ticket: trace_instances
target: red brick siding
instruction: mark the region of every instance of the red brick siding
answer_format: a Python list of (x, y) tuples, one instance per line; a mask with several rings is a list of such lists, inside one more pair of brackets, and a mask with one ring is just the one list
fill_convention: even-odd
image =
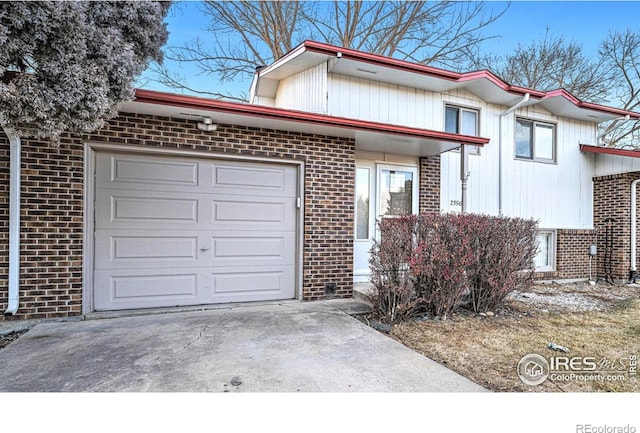
[(420, 177), (419, 190), (419, 213), (430, 212), (440, 212), (441, 208), (440, 203), (440, 186), (441, 172), (440, 163), (441, 159), (439, 154), (434, 156), (420, 158), (419, 179)]
[[(303, 270), (303, 299), (312, 300), (325, 298), (325, 283), (334, 283), (337, 289), (335, 296), (347, 297), (352, 295), (355, 146), (353, 140), (238, 126), (219, 125), (217, 132), (204, 133), (197, 130), (194, 121), (190, 121), (134, 114), (122, 114), (97, 132), (81, 137), (65, 136), (59, 148), (53, 148), (46, 142), (22, 140), (22, 230), (20, 300), (19, 314), (10, 319), (42, 318), (81, 314), (82, 301), (83, 175), (83, 141), (209, 152), (214, 156), (220, 153), (305, 161), (305, 172)], [(8, 250), (9, 151), (7, 138), (0, 134), (0, 250)], [(7, 307), (8, 258), (4, 253), (0, 258), (0, 320), (7, 319), (1, 314)]]
[[(585, 229), (560, 229), (556, 231), (556, 271), (542, 272), (535, 273), (535, 278), (539, 280), (558, 279), (585, 279), (589, 278), (589, 247), (596, 244), (596, 231)], [(592, 278), (596, 278), (597, 266), (596, 257), (592, 261)]]
[(630, 190), (632, 181), (640, 178), (640, 172), (634, 172), (604, 176), (594, 178), (594, 225), (598, 234), (598, 277), (605, 278), (605, 244), (607, 225), (606, 219), (613, 219), (612, 226), (613, 238), (611, 254), (612, 262), (613, 278), (618, 281), (626, 281), (629, 275), (630, 261), (630, 207), (631, 197)]
[[(56, 149), (47, 143), (30, 140), (22, 140), (21, 238), (20, 291), (19, 314), (11, 318), (43, 318), (81, 314), (82, 287), (83, 191), (83, 149), (80, 141), (67, 139)], [(8, 251), (9, 152), (7, 138), (0, 134), (1, 161), (0, 182), (0, 250)], [(0, 270), (0, 321), (7, 306), (8, 254), (2, 254), (2, 266)]]
[[(596, 230), (576, 229), (573, 230), (567, 229), (557, 231), (556, 275), (560, 279), (580, 279), (589, 277), (589, 265), (590, 261), (589, 248), (592, 245), (596, 245)], [(596, 278), (596, 258), (594, 257), (591, 262), (592, 270), (592, 278)]]

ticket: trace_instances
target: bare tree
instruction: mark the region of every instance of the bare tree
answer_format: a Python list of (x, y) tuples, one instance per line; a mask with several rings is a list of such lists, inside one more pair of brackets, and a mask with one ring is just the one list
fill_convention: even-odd
[[(601, 43), (599, 53), (608, 70), (610, 86), (609, 97), (611, 101), (621, 108), (632, 111), (638, 111), (640, 107), (640, 33), (634, 33), (627, 29), (626, 31), (609, 33), (608, 37)], [(600, 135), (604, 144), (617, 147), (629, 147), (636, 148), (640, 147), (640, 121), (620, 118), (601, 126)]]
[(91, 131), (102, 125), (103, 119), (117, 115), (117, 104), (133, 98), (133, 85), (135, 77), (143, 71), (151, 59), (159, 61), (163, 58), (160, 48), (166, 41), (168, 34), (163, 21), (170, 5), (165, 2), (143, 2), (25, 1), (25, 2), (0, 2), (0, 119), (2, 125), (22, 137), (50, 138), (55, 142), (63, 131)]
[[(459, 70), (465, 67), (478, 49), (480, 43), (491, 37), (482, 35), (481, 30), (501, 16), (506, 9), (494, 13), (484, 2), (430, 1), (346, 1), (322, 2), (302, 1), (298, 2), (282, 1), (206, 1), (203, 6), (203, 13), (209, 17), (210, 24), (207, 29), (211, 37), (206, 40), (198, 38), (181, 47), (169, 47), (165, 56), (169, 60), (195, 65), (202, 75), (219, 79), (220, 83), (250, 78), (258, 67), (268, 64), (279, 58), (306, 39), (313, 39), (346, 47), (427, 64), (433, 64)], [(239, 99), (237, 95), (220, 92), (205, 92), (188, 86), (182, 77), (167, 68), (156, 67), (157, 80), (172, 88), (210, 94), (215, 96)]]
[(563, 37), (552, 37), (547, 29), (545, 37), (526, 46), (519, 44), (512, 54), (501, 56), (486, 56), (478, 62), (477, 66), (488, 68), (497, 74), (508, 83), (538, 90), (547, 91), (563, 88), (582, 100), (593, 102), (605, 102), (608, 98), (609, 81), (606, 67), (600, 59), (595, 60), (585, 56), (580, 45), (575, 42), (566, 42)]

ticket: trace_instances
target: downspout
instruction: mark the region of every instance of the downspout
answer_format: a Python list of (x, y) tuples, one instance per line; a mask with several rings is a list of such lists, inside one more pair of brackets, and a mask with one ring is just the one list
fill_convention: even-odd
[(631, 184), (631, 225), (630, 258), (630, 268), (629, 279), (628, 283), (631, 284), (636, 282), (636, 273), (637, 269), (636, 262), (636, 229), (637, 217), (636, 204), (637, 200), (636, 198), (637, 184), (640, 183), (640, 179), (635, 179)]
[(461, 214), (465, 214), (467, 210), (467, 183), (469, 175), (470, 175), (468, 165), (468, 152), (467, 147), (462, 143), (460, 150), (460, 155), (461, 159), (460, 162), (461, 196)]
[(9, 209), (9, 264), (8, 287), (8, 304), (4, 315), (12, 315), (16, 314), (19, 304), (19, 287), (20, 265), (20, 222), (21, 158), (21, 138), (3, 126), (3, 129), (10, 143), (10, 186)]
[[(600, 146), (604, 145), (603, 140), (606, 135), (610, 134), (614, 131), (618, 129), (622, 126), (622, 123), (615, 126), (610, 130), (598, 135), (597, 141), (597, 145)], [(626, 122), (630, 120), (630, 115), (627, 114), (627, 115), (613, 119), (614, 123), (616, 121), (622, 121)]]
[(257, 66), (255, 69), (254, 77), (251, 84), (249, 98), (249, 104), (254, 104), (257, 102), (255, 102), (260, 83), (260, 71), (266, 66)]
[(503, 121), (503, 117), (525, 104), (529, 101), (530, 95), (529, 93), (526, 93), (522, 99), (499, 115), (499, 143), (498, 180), (499, 185), (498, 198), (498, 204), (499, 212), (500, 217), (503, 213), (503, 177), (502, 173), (503, 147), (502, 138), (503, 134), (502, 127)]

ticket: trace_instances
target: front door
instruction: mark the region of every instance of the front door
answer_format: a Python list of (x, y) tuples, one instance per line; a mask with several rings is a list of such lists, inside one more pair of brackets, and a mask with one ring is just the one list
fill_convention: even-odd
[(379, 239), (379, 232), (377, 228), (377, 221), (381, 218), (418, 213), (418, 172), (416, 166), (395, 165), (378, 163), (367, 161), (357, 161), (356, 163), (354, 251), (354, 282), (367, 281), (370, 275), (369, 266), (369, 252), (373, 244), (373, 239)]

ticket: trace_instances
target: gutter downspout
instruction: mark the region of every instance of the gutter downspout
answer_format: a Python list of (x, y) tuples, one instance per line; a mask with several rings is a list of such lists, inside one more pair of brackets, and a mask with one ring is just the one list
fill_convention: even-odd
[(461, 196), (461, 214), (466, 214), (467, 210), (467, 184), (468, 178), (470, 174), (468, 164), (468, 152), (467, 147), (462, 143), (460, 150), (460, 162)]
[[(603, 140), (605, 136), (620, 128), (623, 124), (617, 124), (619, 125), (615, 126), (610, 130), (598, 135), (597, 140), (597, 145), (600, 146), (604, 145)], [(627, 114), (627, 115), (613, 119), (614, 123), (616, 121), (622, 121), (626, 122), (630, 120), (630, 115)], [(638, 119), (633, 119), (636, 120)]]
[(499, 146), (498, 144), (499, 151), (498, 180), (499, 184), (498, 199), (498, 213), (501, 217), (503, 214), (503, 178), (502, 173), (503, 147), (502, 140), (503, 133), (502, 129), (503, 117), (520, 107), (528, 102), (530, 97), (530, 93), (526, 93), (520, 101), (510, 107), (499, 116)]
[(630, 254), (631, 252), (630, 261), (630, 271), (628, 284), (636, 283), (636, 273), (637, 269), (636, 262), (636, 230), (637, 218), (636, 203), (637, 201), (636, 196), (637, 188), (637, 184), (640, 183), (640, 179), (635, 179), (631, 184), (631, 227)]
[(20, 266), (20, 201), (21, 179), (21, 138), (3, 126), (3, 129), (10, 143), (10, 186), (9, 209), (9, 264), (8, 287), (8, 304), (4, 315), (15, 315), (19, 306), (19, 288)]

